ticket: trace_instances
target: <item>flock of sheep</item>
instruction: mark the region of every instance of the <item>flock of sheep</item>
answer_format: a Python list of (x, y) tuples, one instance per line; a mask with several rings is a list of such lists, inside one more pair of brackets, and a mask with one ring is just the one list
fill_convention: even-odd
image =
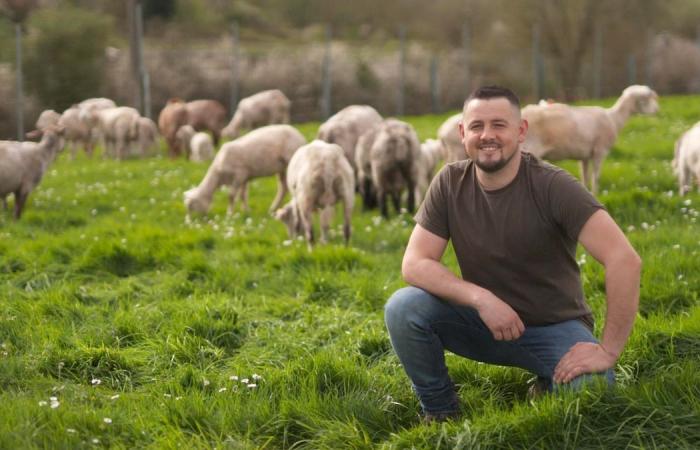
[[(241, 100), (233, 117), (228, 124), (225, 107), (213, 100), (170, 100), (160, 114), (157, 125), (130, 107), (118, 107), (109, 99), (88, 99), (59, 114), (51, 110), (43, 111), (29, 136), (42, 139), (38, 142), (0, 141), (0, 198), (7, 208), (6, 197), (12, 192), (15, 197), (15, 218), (19, 218), (28, 195), (40, 181), (48, 166), (65, 144), (70, 144), (74, 154), (80, 146), (90, 155), (98, 140), (104, 144), (106, 156), (119, 159), (150, 154), (162, 135), (173, 158), (184, 154), (192, 161), (212, 161), (201, 183), (183, 194), (188, 214), (208, 212), (215, 192), (222, 186), (228, 186), (230, 214), (238, 197), (248, 211), (247, 182), (254, 178), (277, 175), (279, 180), (277, 192), (269, 211), (285, 224), (291, 237), (303, 235), (311, 249), (314, 239), (311, 215), (320, 209), (321, 241), (326, 241), (336, 203), (342, 203), (344, 210), (344, 234), (346, 245), (351, 235), (351, 218), (356, 192), (360, 193), (365, 209), (379, 208), (384, 217), (389, 215), (387, 199), (399, 211), (404, 198), (411, 212), (421, 201), (441, 159), (448, 163), (467, 157), (457, 128), (462, 113), (449, 117), (438, 130), (436, 139), (429, 139), (421, 144), (413, 125), (394, 118), (384, 118), (370, 105), (351, 105), (338, 112), (320, 126), (315, 140), (309, 143), (299, 131), (290, 125), (290, 101), (280, 90), (268, 90)], [(627, 88), (611, 108), (589, 106), (577, 107), (544, 101), (523, 107), (522, 115), (530, 123), (523, 149), (538, 157), (550, 160), (573, 159), (581, 161), (582, 180), (595, 194), (603, 161), (628, 118), (634, 114), (655, 114), (658, 110), (658, 96), (650, 87), (635, 85)], [(681, 196), (687, 192), (693, 175), (700, 179), (700, 122), (677, 141), (673, 163), (678, 175)], [(280, 209), (281, 202), (288, 190), (292, 199)], [(230, 140), (215, 151), (222, 137)]]

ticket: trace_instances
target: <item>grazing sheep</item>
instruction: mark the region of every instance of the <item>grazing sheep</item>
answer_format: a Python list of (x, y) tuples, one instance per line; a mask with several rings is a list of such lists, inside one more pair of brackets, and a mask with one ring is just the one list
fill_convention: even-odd
[[(96, 144), (102, 137), (99, 131), (97, 112), (101, 110), (113, 108), (117, 107), (116, 103), (110, 99), (106, 98), (89, 98), (72, 107), (77, 108), (80, 112), (77, 119), (72, 118), (68, 123), (67, 118), (60, 124), (68, 128), (73, 127), (76, 131), (72, 132), (68, 131), (66, 139), (75, 142), (84, 142), (83, 146), (88, 156), (92, 156), (93, 150)], [(88, 137), (82, 138), (80, 133), (87, 133)], [(71, 155), (75, 157), (75, 146)], [(69, 138), (72, 133), (76, 138)], [(73, 125), (78, 120), (79, 124)], [(81, 131), (87, 129), (87, 132)]]
[(387, 196), (391, 196), (396, 212), (400, 212), (400, 198), (403, 190), (407, 188), (407, 209), (413, 213), (416, 202), (420, 203), (421, 198), (416, 198), (416, 188), (419, 177), (420, 142), (414, 128), (408, 123), (395, 119), (386, 119), (380, 126), (370, 150), (370, 162), (373, 187), (376, 193), (380, 210), (384, 217), (388, 217)]
[(462, 113), (458, 113), (450, 117), (439, 127), (437, 135), (443, 147), (443, 158), (447, 164), (455, 161), (467, 159), (467, 155), (465, 151), (459, 131), (459, 124), (462, 118)]
[(238, 137), (242, 129), (251, 129), (270, 124), (286, 124), (290, 123), (290, 108), (291, 102), (282, 91), (275, 89), (259, 92), (240, 101), (231, 121), (222, 131), (222, 136), (226, 138), (233, 139)]
[(190, 125), (183, 125), (176, 131), (175, 137), (178, 143), (178, 146), (184, 150), (185, 154), (189, 157), (191, 150), (190, 146), (192, 137), (194, 136), (196, 132), (194, 128)]
[(312, 212), (317, 209), (321, 209), (320, 220), (321, 242), (326, 244), (330, 222), (333, 216), (336, 203), (343, 202), (344, 212), (344, 238), (347, 246), (351, 235), (351, 219), (354, 202), (355, 183), (353, 170), (346, 158), (343, 150), (338, 144), (331, 144), (317, 140), (299, 148), (290, 161), (287, 170), (287, 184), (292, 197), (291, 202), (275, 212), (275, 217), (286, 224), (290, 238), (294, 238), (303, 231), (310, 251), (314, 242), (312, 219)]
[(341, 146), (354, 171), (357, 172), (355, 153), (356, 146), (360, 136), (374, 126), (382, 121), (382, 117), (375, 109), (370, 106), (364, 105), (349, 105), (332, 116), (320, 126), (316, 138), (329, 143), (335, 143)]
[(157, 148), (159, 134), (157, 126), (152, 119), (145, 117), (139, 117), (137, 126), (138, 126), (137, 144), (136, 147), (138, 155), (142, 157), (150, 154), (157, 153), (157, 151), (152, 151)]
[(177, 157), (183, 153), (182, 141), (177, 138), (176, 133), (183, 125), (190, 125), (197, 131), (210, 131), (214, 139), (214, 143), (218, 145), (222, 129), (226, 123), (226, 109), (216, 100), (197, 100), (186, 103), (182, 100), (176, 98), (169, 100), (159, 115), (158, 124), (160, 132), (167, 142), (171, 157)]
[(4, 200), (10, 193), (14, 194), (15, 202), (14, 217), (17, 221), (21, 215), (28, 196), (39, 183), (47, 169), (57, 154), (63, 147), (62, 129), (57, 126), (50, 126), (43, 131), (42, 140), (38, 143), (32, 142), (0, 141), (0, 197)]
[(355, 150), (355, 165), (357, 172), (357, 187), (363, 202), (363, 210), (370, 210), (377, 207), (377, 199), (372, 180), (371, 171), (371, 149), (375, 139), (380, 129), (381, 122), (376, 124), (360, 136), (357, 142)]
[(229, 185), (229, 204), (227, 213), (232, 214), (237, 194), (241, 192), (241, 197), (245, 211), (249, 210), (247, 198), (247, 183), (250, 179), (277, 174), (279, 178), (277, 194), (270, 208), (272, 212), (278, 207), (286, 192), (286, 171), (289, 161), (296, 150), (307, 142), (301, 133), (290, 125), (269, 125), (257, 129), (233, 141), (225, 143), (216, 155), (201, 183), (196, 187), (184, 192), (184, 202), (188, 212), (196, 212), (205, 213), (209, 210), (213, 195), (216, 189), (223, 185)]
[(672, 164), (678, 178), (679, 189), (679, 193), (682, 197), (690, 190), (693, 179), (700, 185), (700, 122), (697, 122), (691, 129), (687, 131), (676, 141), (674, 158)]
[(214, 156), (214, 145), (211, 137), (208, 133), (202, 132), (196, 132), (190, 140), (190, 161), (197, 162), (211, 161)]
[[(523, 108), (522, 117), (530, 123), (523, 149), (537, 157), (550, 160), (575, 159), (581, 161), (582, 182), (591, 188), (591, 192), (597, 193), (598, 183), (602, 163), (616, 140), (618, 134), (630, 116), (636, 113), (643, 114), (655, 114), (659, 109), (656, 92), (646, 86), (634, 85), (625, 89), (620, 97), (610, 109), (596, 106), (571, 106), (559, 103), (552, 103), (545, 106), (529, 105)], [(592, 173), (589, 169), (589, 162), (592, 162)]]
[(58, 125), (64, 128), (64, 138), (66, 142), (71, 148), (71, 158), (75, 159), (79, 148), (83, 148), (87, 155), (91, 156), (93, 152), (95, 142), (94, 137), (95, 133), (93, 132), (91, 127), (92, 119), (85, 116), (85, 112), (78, 107), (74, 106), (65, 110), (58, 121)]
[(106, 154), (121, 160), (128, 155), (133, 153), (133, 147), (137, 143), (139, 131), (139, 123), (140, 115), (136, 109), (129, 107), (116, 107), (97, 111), (98, 128), (104, 140)]
[(50, 126), (56, 126), (61, 116), (62, 115), (53, 110), (52, 109), (42, 111), (42, 112), (36, 122), (35, 128), (43, 133), (43, 131)]

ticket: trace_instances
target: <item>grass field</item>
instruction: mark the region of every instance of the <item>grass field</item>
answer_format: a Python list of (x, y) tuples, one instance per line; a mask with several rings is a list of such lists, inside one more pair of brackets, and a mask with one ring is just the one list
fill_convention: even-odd
[[(623, 229), (644, 260), (639, 316), (627, 347), (617, 366), (617, 388), (526, 400), (528, 373), (517, 369), (485, 366), (448, 354), (448, 364), (466, 411), (463, 421), (429, 426), (420, 424), (418, 403), (391, 347), (383, 324), (382, 306), (391, 292), (401, 286), (400, 261), (413, 221), (409, 214), (385, 220), (356, 206), (351, 247), (343, 247), (340, 215), (334, 223), (332, 242), (309, 253), (304, 242), (287, 240), (285, 226), (266, 215), (276, 188), (274, 179), (255, 180), (250, 187), (251, 213), (225, 217), (227, 196), (218, 192), (210, 215), (185, 224), (182, 192), (201, 180), (207, 165), (164, 159), (114, 161), (60, 156), (32, 195), (22, 221), (14, 222), (6, 211), (0, 218), (0, 448), (317, 448), (697, 448), (700, 444), (700, 286), (698, 221), (700, 197), (696, 192), (680, 199), (670, 165), (674, 140), (700, 117), (700, 97), (663, 97), (659, 116), (632, 118), (603, 166), (600, 198)], [(600, 327), (604, 313), (603, 270), (582, 252), (579, 256), (585, 290)], [(432, 137), (445, 116), (409, 117), (423, 139)], [(301, 131), (312, 138), (318, 124), (304, 124)], [(445, 262), (456, 271), (455, 258), (450, 252)], [(576, 164), (561, 164), (578, 175)]]

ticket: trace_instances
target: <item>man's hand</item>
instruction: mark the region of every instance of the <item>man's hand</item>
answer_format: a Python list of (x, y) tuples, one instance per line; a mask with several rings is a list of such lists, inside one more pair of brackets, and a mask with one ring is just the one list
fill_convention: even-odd
[(555, 383), (566, 383), (583, 374), (602, 372), (614, 366), (616, 360), (616, 356), (609, 352), (600, 344), (588, 342), (580, 342), (576, 344), (564, 355), (555, 368), (553, 379)]
[(515, 311), (506, 303), (489, 291), (485, 290), (483, 292), (484, 297), (479, 299), (476, 309), (480, 317), (489, 329), (496, 340), (504, 340), (508, 341), (517, 339), (521, 336), (525, 328), (523, 323)]

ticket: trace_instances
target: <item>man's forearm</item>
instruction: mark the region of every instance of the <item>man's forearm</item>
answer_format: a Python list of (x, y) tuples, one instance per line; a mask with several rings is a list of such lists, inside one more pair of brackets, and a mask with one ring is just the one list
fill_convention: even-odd
[(483, 288), (462, 279), (452, 272), (440, 262), (426, 258), (405, 263), (402, 269), (402, 273), (405, 281), (410, 284), (425, 290), (436, 296), (444, 299), (453, 303), (477, 308), (479, 299), (482, 295)]
[(635, 252), (610, 263), (606, 268), (606, 287), (607, 305), (606, 320), (601, 343), (605, 350), (618, 358), (622, 352), (629, 336), (638, 310), (641, 262)]

